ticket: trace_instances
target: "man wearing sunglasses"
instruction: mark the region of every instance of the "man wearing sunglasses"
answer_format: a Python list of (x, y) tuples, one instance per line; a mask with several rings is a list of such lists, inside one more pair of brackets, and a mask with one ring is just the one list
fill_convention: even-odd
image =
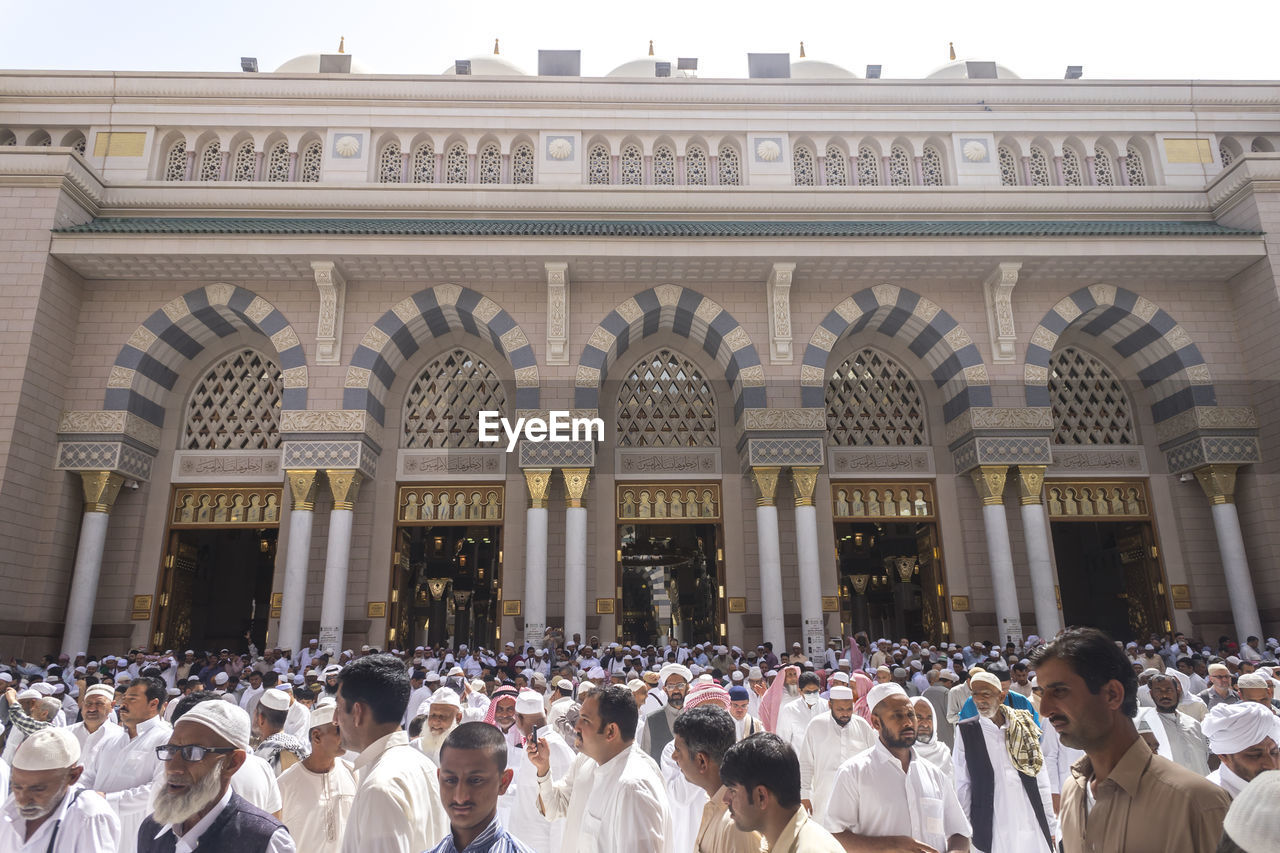
[(279, 820), (245, 801), (231, 790), (231, 779), (244, 762), (249, 749), (249, 720), (246, 711), (228, 702), (202, 702), (186, 713), (175, 725), (167, 743), (155, 748), (157, 758), (163, 763), (163, 777), (153, 786), (152, 813), (145, 819), (138, 833), (138, 853), (189, 853), (195, 850), (222, 850), (240, 853), (293, 853), (295, 846), (287, 830)]

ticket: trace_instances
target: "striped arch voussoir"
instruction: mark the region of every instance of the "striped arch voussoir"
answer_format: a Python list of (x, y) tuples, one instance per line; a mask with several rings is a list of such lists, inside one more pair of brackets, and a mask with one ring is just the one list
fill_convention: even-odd
[(215, 283), (189, 292), (167, 303), (140, 324), (122, 348), (111, 368), (104, 397), (105, 410), (126, 410), (157, 426), (163, 426), (166, 400), (184, 367), (210, 344), (246, 328), (270, 339), (285, 380), (281, 403), (284, 410), (306, 409), (309, 381), (306, 358), (298, 335), (281, 312), (263, 298), (246, 289), (228, 283)]
[(1076, 291), (1056, 304), (1044, 317), (1034, 331), (1026, 351), (1024, 381), (1027, 406), (1049, 407), (1049, 362), (1061, 336), (1071, 326), (1107, 342), (1120, 357), (1131, 364), (1139, 380), (1151, 395), (1153, 421), (1158, 423), (1194, 407), (1216, 405), (1216, 392), (1208, 365), (1187, 331), (1153, 301), (1127, 290), (1109, 284), (1095, 284)]
[(512, 317), (494, 301), (469, 288), (451, 284), (444, 284), (420, 291), (398, 303), (380, 317), (368, 330), (353, 354), (344, 383), (344, 409), (366, 411), (380, 424), (385, 424), (385, 397), (395, 378), (398, 368), (428, 341), (455, 331), (465, 331), (491, 343), (511, 363), (516, 383), (516, 409), (537, 409), (539, 404), (540, 382), (536, 360), (530, 340)]
[(830, 354), (841, 338), (864, 331), (873, 331), (902, 341), (910, 351), (928, 366), (933, 382), (943, 392), (943, 418), (948, 423), (972, 407), (989, 407), (993, 405), (989, 377), (982, 356), (969, 333), (950, 315), (935, 303), (905, 288), (885, 284), (868, 288), (852, 295), (835, 306), (814, 331), (804, 353), (800, 373), (802, 406), (824, 408)]
[(594, 330), (580, 356), (576, 374), (575, 404), (576, 408), (599, 409), (600, 389), (612, 365), (636, 341), (662, 330), (670, 331), (695, 343), (724, 368), (724, 375), (733, 392), (735, 422), (746, 408), (765, 408), (767, 399), (763, 366), (749, 333), (718, 303), (691, 289), (671, 284), (665, 284), (638, 293), (610, 312)]

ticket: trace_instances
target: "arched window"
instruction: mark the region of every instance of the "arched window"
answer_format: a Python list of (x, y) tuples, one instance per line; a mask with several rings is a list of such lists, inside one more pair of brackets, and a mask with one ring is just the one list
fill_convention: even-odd
[(408, 449), (439, 448), (466, 448), (479, 446), (478, 416), (480, 411), (496, 411), (506, 415), (505, 390), (496, 372), (477, 355), (465, 349), (457, 348), (432, 360), (413, 382), (406, 397), (402, 420), (401, 447)]
[(857, 162), (858, 183), (863, 186), (877, 186), (881, 184), (881, 176), (880, 159), (874, 150), (868, 146), (861, 146), (858, 153)]
[(436, 162), (434, 149), (431, 142), (422, 142), (413, 151), (411, 162), (412, 183), (433, 183), (435, 179)]
[(1083, 186), (1084, 183), (1080, 160), (1075, 151), (1070, 146), (1064, 146), (1062, 162), (1063, 186)]
[(670, 146), (663, 144), (655, 148), (653, 158), (653, 184), (658, 185), (670, 186), (675, 184), (675, 159), (673, 150)]
[(515, 148), (512, 154), (512, 183), (517, 184), (533, 185), (534, 181), (534, 156), (533, 147), (528, 143), (520, 143)]
[(84, 136), (81, 135), (72, 141), (71, 147), (81, 155), (85, 155), (87, 150), (87, 143)]
[(1230, 146), (1226, 140), (1219, 141), (1219, 153), (1221, 163), (1224, 169), (1229, 166), (1234, 162), (1235, 156)]
[(1050, 170), (1049, 159), (1042, 147), (1032, 146), (1029, 161), (1029, 168), (1032, 186), (1049, 186), (1053, 184), (1052, 175)]
[(703, 186), (708, 184), (708, 158), (705, 149), (699, 145), (691, 145), (686, 149), (685, 162), (686, 184)]
[(1050, 361), (1049, 386), (1055, 443), (1066, 445), (1128, 445), (1137, 444), (1130, 402), (1123, 386), (1103, 362), (1082, 350), (1067, 346), (1054, 353)]
[(1009, 147), (1001, 145), (998, 149), (998, 161), (1000, 169), (1002, 186), (1017, 186), (1021, 183), (1017, 157)]
[(824, 163), (825, 183), (830, 186), (848, 186), (848, 175), (847, 158), (843, 150), (836, 145), (827, 145)]
[(1133, 144), (1129, 144), (1126, 149), (1125, 168), (1129, 186), (1146, 186), (1145, 168), (1142, 156)]
[(218, 181), (221, 176), (221, 157), (220, 142), (216, 140), (209, 143), (205, 148), (202, 154), (200, 163), (199, 180), (204, 181)]
[(620, 162), (620, 173), (621, 183), (625, 185), (643, 185), (643, 156), (639, 146), (632, 143), (624, 146), (621, 153)]
[(922, 157), (922, 183), (926, 186), (943, 186), (945, 182), (942, 159), (941, 155), (937, 148), (931, 145), (926, 145)]
[(588, 154), (588, 183), (592, 185), (607, 185), (611, 183), (610, 155), (606, 146), (602, 144), (598, 144), (591, 147)]
[(290, 160), (287, 141), (281, 141), (274, 144), (268, 153), (267, 162), (267, 181), (272, 182), (289, 182)]
[(402, 160), (399, 142), (393, 140), (384, 145), (379, 156), (378, 183), (400, 183), (402, 179)]
[(0, 130), (0, 147), (9, 146), (16, 146), (17, 142), (15, 134), (11, 131), (7, 130)]
[(164, 176), (164, 181), (184, 181), (186, 177), (187, 160), (186, 141), (180, 138), (170, 147), (166, 156)]
[(254, 143), (250, 140), (246, 140), (236, 150), (233, 165), (232, 180), (238, 182), (247, 182), (255, 180), (256, 174), (256, 154), (254, 148)]
[(448, 149), (445, 158), (445, 168), (446, 184), (468, 184), (468, 157), (465, 144), (461, 142), (457, 142)]
[(889, 165), (891, 186), (909, 186), (913, 184), (911, 158), (903, 147), (895, 146), (891, 149)]
[(225, 357), (209, 370), (195, 387), (187, 406), (182, 445), (186, 450), (270, 450), (280, 447), (278, 419), (281, 405), (282, 373), (274, 362), (252, 349), (245, 348)]
[(814, 186), (816, 182), (816, 173), (813, 153), (806, 145), (796, 145), (793, 150), (793, 181), (795, 186)]
[(921, 446), (927, 444), (927, 430), (924, 400), (919, 388), (909, 373), (894, 360), (876, 349), (867, 347), (850, 356), (833, 373), (827, 385), (826, 396), (828, 444), (835, 446)]
[(47, 131), (39, 130), (32, 134), (28, 141), (28, 145), (40, 147), (51, 147), (53, 141)]
[(1108, 150), (1102, 144), (1096, 144), (1094, 151), (1094, 166), (1098, 186), (1115, 186), (1115, 181), (1114, 167)]
[(722, 144), (718, 152), (718, 184), (724, 186), (740, 186), (742, 182), (740, 159), (737, 149), (728, 144)]
[(298, 172), (298, 179), (302, 182), (320, 182), (321, 168), (323, 153), (321, 141), (314, 140), (305, 146), (300, 157), (300, 164)]
[(719, 445), (716, 400), (711, 384), (692, 361), (676, 352), (665, 348), (638, 361), (624, 377), (617, 401), (617, 442), (620, 447), (714, 447)]
[(1252, 140), (1250, 151), (1253, 153), (1268, 153), (1274, 150), (1270, 141), (1263, 137), (1257, 137)]
[(488, 143), (481, 149), (478, 160), (478, 182), (482, 184), (500, 184), (502, 179), (502, 161), (499, 146), (495, 143)]

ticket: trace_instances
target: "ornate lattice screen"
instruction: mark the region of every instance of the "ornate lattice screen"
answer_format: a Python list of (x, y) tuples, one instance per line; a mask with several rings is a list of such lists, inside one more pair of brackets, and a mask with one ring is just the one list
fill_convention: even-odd
[(429, 363), (413, 382), (406, 398), (402, 421), (401, 447), (412, 449), (435, 448), (467, 448), (479, 446), (478, 416), (480, 411), (496, 411), (506, 415), (506, 392), (497, 374), (478, 356), (460, 347), (442, 355)]
[(1137, 443), (1130, 402), (1123, 386), (1104, 363), (1084, 351), (1068, 346), (1056, 351), (1050, 361), (1049, 385), (1052, 414), (1055, 426), (1054, 443), (1066, 445), (1127, 445)]
[(243, 349), (225, 357), (209, 370), (195, 387), (187, 406), (182, 447), (188, 450), (268, 450), (280, 447), (278, 419), (281, 403), (282, 375), (277, 365), (253, 349)]
[(924, 400), (919, 388), (908, 372), (886, 355), (873, 348), (864, 348), (842, 363), (834, 372), (827, 385), (826, 394), (828, 441), (832, 446), (921, 446), (927, 444), (927, 429)]
[(668, 349), (663, 349), (635, 363), (624, 379), (618, 398), (617, 417), (618, 445), (622, 447), (713, 447), (719, 444), (715, 396), (711, 384), (690, 360)]

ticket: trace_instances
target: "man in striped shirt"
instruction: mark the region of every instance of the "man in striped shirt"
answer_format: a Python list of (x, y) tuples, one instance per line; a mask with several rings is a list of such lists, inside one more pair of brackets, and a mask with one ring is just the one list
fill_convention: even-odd
[(487, 723), (475, 721), (461, 724), (447, 736), (440, 750), (440, 764), (437, 772), (441, 800), (450, 821), (450, 833), (428, 853), (535, 853), (531, 849), (512, 836), (497, 819), (497, 800), (512, 782), (513, 771), (507, 768), (507, 741), (500, 729)]

